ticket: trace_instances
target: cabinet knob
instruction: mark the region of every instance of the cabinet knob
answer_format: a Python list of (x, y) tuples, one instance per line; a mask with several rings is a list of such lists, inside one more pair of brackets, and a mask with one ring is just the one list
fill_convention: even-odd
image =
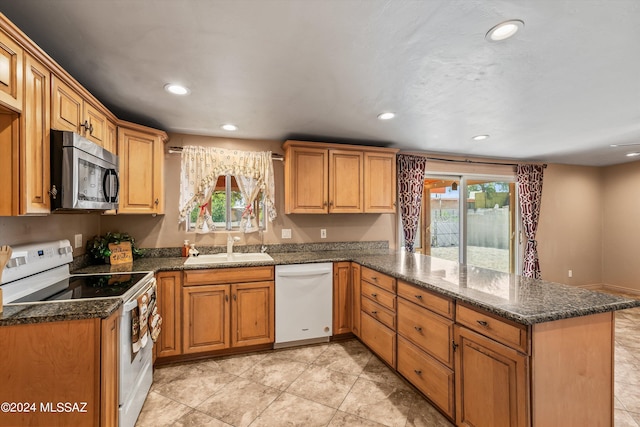
[(378, 315), (376, 314), (379, 312), (375, 311), (370, 312), (374, 315)]
[(415, 295), (415, 299), (416, 298), (421, 301), (422, 301), (423, 297), (422, 295)]
[(86, 119), (84, 122), (80, 124), (80, 127), (85, 129), (85, 131), (88, 131), (90, 126), (88, 121)]
[(157, 197), (154, 202), (154, 203), (157, 207), (159, 203), (159, 199)]
[(373, 293), (370, 295), (374, 298), (377, 298), (377, 293)]
[(229, 296), (227, 295), (225, 295), (225, 301), (228, 302), (229, 300)]
[(416, 326), (414, 326), (414, 329), (418, 332), (422, 332), (422, 327)]
[(477, 323), (482, 326), (486, 328), (487, 326), (488, 328), (488, 322), (481, 320), (477, 320)]
[(417, 375), (421, 375), (422, 373), (422, 371), (420, 370), (414, 369), (414, 371)]
[(328, 204), (325, 200), (323, 203), (323, 207), (327, 207)]

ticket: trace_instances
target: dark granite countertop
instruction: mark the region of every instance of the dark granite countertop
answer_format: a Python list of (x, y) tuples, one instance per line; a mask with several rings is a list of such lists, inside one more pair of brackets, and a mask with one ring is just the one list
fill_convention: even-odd
[[(270, 253), (274, 261), (261, 262), (183, 265), (186, 258), (174, 257), (153, 257), (136, 260), (130, 268), (134, 271), (168, 271), (198, 269), (347, 261), (354, 261), (362, 265), (462, 302), (524, 325), (529, 325), (567, 318), (625, 309), (640, 306), (640, 300), (636, 300), (562, 284), (526, 278), (519, 276), (471, 266), (465, 266), (454, 262), (406, 252), (383, 249), (372, 249), (358, 250), (349, 249), (345, 250), (321, 250), (315, 251)], [(13, 307), (5, 307), (5, 311), (0, 318), (0, 325), (16, 323), (31, 323), (41, 321), (81, 318), (81, 306), (69, 308), (60, 306), (57, 314), (54, 308), (35, 307), (47, 304), (31, 304), (21, 312), (15, 312)], [(106, 317), (118, 307), (104, 301), (86, 303), (87, 317)], [(81, 268), (78, 273), (103, 273), (112, 271), (109, 264)], [(10, 321), (24, 316), (28, 321)]]

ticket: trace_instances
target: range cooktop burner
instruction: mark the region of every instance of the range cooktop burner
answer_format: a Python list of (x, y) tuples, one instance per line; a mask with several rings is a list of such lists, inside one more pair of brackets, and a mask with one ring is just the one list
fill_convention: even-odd
[(45, 288), (14, 301), (15, 303), (82, 299), (89, 298), (100, 298), (121, 296), (145, 277), (148, 273), (107, 273), (109, 274), (87, 275), (73, 275), (54, 284)]

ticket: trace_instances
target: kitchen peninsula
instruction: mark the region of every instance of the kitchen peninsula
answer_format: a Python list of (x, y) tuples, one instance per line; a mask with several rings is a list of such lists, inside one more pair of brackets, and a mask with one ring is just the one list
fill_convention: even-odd
[[(347, 299), (353, 333), (389, 365), (410, 381), (445, 414), (459, 425), (502, 425), (525, 426), (570, 425), (613, 425), (613, 389), (614, 311), (639, 306), (639, 301), (555, 283), (531, 279), (421, 255), (385, 249), (279, 252), (271, 249), (272, 262), (184, 266), (184, 257), (149, 257), (134, 261), (133, 270), (154, 270), (158, 276), (171, 273), (180, 294), (184, 271), (221, 268), (245, 269), (254, 267), (317, 262), (329, 262), (349, 268)], [(35, 305), (20, 312), (6, 306), (0, 325), (6, 325), (56, 320)], [(108, 272), (110, 265), (84, 267), (85, 273)], [(108, 317), (113, 307), (106, 306), (102, 316), (98, 310), (87, 313), (88, 317)], [(178, 323), (182, 322), (180, 313), (162, 314)], [(159, 287), (160, 305), (164, 292)], [(78, 318), (77, 310), (73, 310), (72, 318)], [(389, 318), (375, 317), (385, 312)], [(164, 324), (164, 332), (172, 327)]]

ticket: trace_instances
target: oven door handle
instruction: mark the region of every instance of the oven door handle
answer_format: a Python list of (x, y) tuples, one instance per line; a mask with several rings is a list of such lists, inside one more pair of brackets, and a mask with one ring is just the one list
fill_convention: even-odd
[(138, 303), (136, 299), (146, 293), (151, 289), (156, 287), (156, 280), (157, 279), (153, 278), (149, 281), (149, 285), (144, 288), (144, 290), (138, 293), (130, 299), (124, 304), (124, 312), (128, 312), (132, 310), (137, 307)]

